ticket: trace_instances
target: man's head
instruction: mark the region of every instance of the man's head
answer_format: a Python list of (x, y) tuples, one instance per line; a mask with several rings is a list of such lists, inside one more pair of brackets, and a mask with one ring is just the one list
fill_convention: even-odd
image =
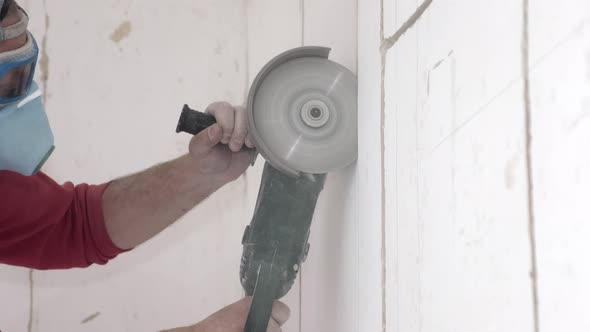
[(0, 105), (7, 105), (23, 97), (29, 90), (33, 75), (37, 59), (38, 49), (31, 35), (27, 32), (28, 18), (25, 12), (18, 5), (14, 0), (0, 0)]

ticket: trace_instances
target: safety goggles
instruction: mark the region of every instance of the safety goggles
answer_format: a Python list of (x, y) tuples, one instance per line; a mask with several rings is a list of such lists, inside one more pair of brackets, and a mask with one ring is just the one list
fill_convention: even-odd
[[(35, 71), (39, 50), (36, 42), (32, 35), (27, 32), (27, 42), (21, 47), (14, 50), (0, 53), (0, 105), (5, 105), (16, 101), (23, 97), (29, 92)], [(19, 22), (7, 27), (0, 28), (0, 42), (17, 37), (26, 31), (28, 18), (24, 10), (19, 8), (21, 15)]]

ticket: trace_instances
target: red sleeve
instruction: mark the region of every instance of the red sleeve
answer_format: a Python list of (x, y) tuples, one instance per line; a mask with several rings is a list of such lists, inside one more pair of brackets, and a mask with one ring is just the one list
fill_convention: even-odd
[(102, 195), (108, 184), (96, 185), (81, 184), (76, 186), (69, 182), (61, 186), (42, 173), (32, 176), (25, 176), (9, 171), (0, 171), (0, 263), (40, 269), (64, 269), (78, 267), (86, 267), (92, 264), (105, 264), (123, 251), (115, 246), (108, 235), (104, 221), (102, 206)]

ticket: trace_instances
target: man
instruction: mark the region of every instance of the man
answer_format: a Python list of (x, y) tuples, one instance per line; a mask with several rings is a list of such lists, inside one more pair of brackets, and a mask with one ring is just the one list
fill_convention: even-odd
[[(139, 173), (99, 185), (71, 184), (60, 185), (38, 170), (53, 151), (53, 138), (41, 101), (41, 94), (33, 80), (38, 51), (34, 38), (27, 30), (28, 16), (13, 0), (0, 0), (0, 254), (0, 263), (39, 269), (62, 269), (106, 263), (121, 253), (130, 250), (163, 230), (208, 196), (227, 183), (237, 179), (254, 160), (253, 142), (248, 133), (244, 110), (224, 102), (212, 103), (206, 111), (215, 116), (217, 123), (192, 138), (187, 154)], [(219, 311), (196, 325), (175, 330), (205, 332), (237, 332), (242, 330), (249, 305), (249, 299), (243, 299)], [(268, 331), (277, 332), (288, 317), (288, 308), (278, 301), (274, 307)]]

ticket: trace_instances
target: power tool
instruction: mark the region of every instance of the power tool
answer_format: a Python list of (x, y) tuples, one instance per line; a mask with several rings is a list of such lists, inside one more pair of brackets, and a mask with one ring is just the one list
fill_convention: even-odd
[[(253, 297), (244, 332), (265, 332), (269, 321), (273, 302), (287, 294), (308, 254), (310, 246), (308, 242), (311, 224), (317, 200), (325, 182), (327, 173), (350, 164), (357, 159), (357, 79), (353, 73), (341, 65), (328, 59), (331, 48), (315, 46), (308, 46), (288, 50), (269, 61), (258, 74), (250, 87), (247, 104), (248, 125), (257, 149), (266, 160), (253, 217), (242, 238), (243, 249), (240, 265), (240, 281), (247, 295)], [(185, 104), (175, 131), (195, 134), (215, 123), (213, 116), (193, 110)]]

